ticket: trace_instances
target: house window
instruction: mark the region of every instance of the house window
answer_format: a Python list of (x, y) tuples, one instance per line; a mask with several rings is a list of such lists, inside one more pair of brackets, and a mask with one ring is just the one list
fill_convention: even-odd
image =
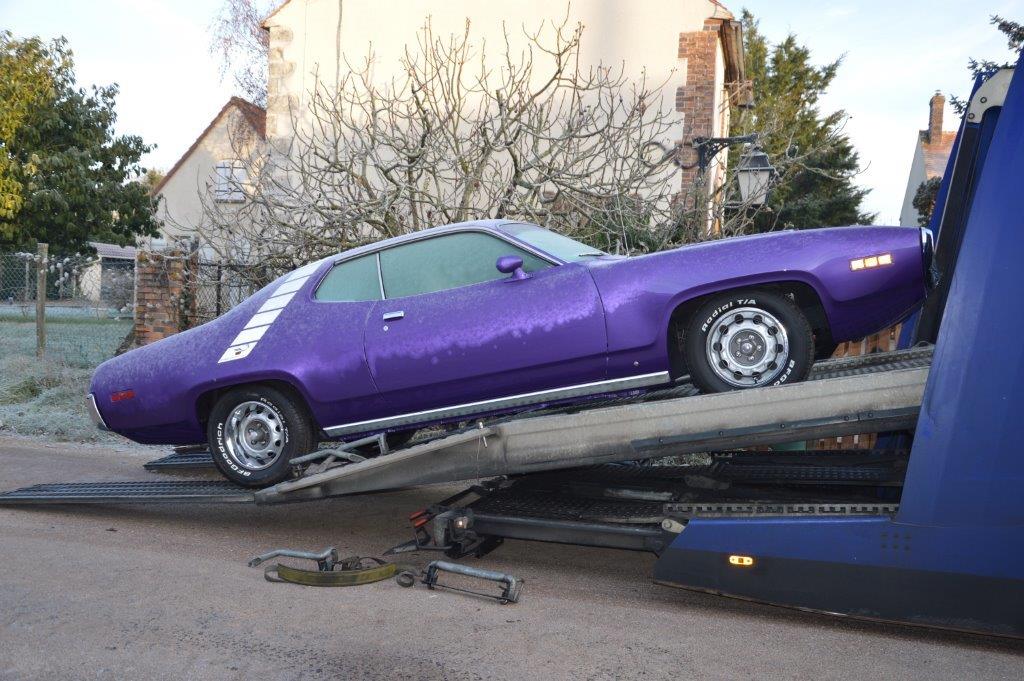
[(242, 161), (238, 160), (227, 160), (218, 162), (215, 168), (215, 174), (214, 197), (217, 202), (227, 202), (231, 203), (242, 202), (245, 196), (244, 187), (248, 180), (247, 172)]

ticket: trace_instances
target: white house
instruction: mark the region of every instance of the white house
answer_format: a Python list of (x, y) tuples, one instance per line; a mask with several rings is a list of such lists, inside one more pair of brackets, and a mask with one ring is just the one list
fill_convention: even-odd
[(232, 97), (222, 108), (152, 191), (158, 199), (157, 217), (161, 224), (161, 237), (146, 244), (152, 248), (160, 248), (181, 240), (189, 241), (196, 238), (196, 232), (202, 221), (205, 201), (215, 201), (229, 206), (243, 201), (239, 188), (244, 185), (246, 178), (242, 176), (246, 165), (239, 159), (261, 153), (265, 145), (265, 109), (238, 97)]
[[(716, 0), (649, 0), (626, 2), (622, 0), (519, 0), (513, 3), (494, 3), (475, 0), (384, 0), (287, 0), (265, 19), (262, 26), (270, 32), (267, 126), (269, 138), (288, 135), (295, 112), (303, 112), (317, 81), (338, 77), (347, 64), (360, 64), (372, 50), (376, 78), (383, 82), (398, 74), (403, 50), (416, 42), (417, 34), (429, 18), (436, 37), (462, 33), (468, 20), (476, 42), (502, 46), (507, 28), (514, 48), (526, 46), (523, 30), (535, 32), (543, 25), (580, 24), (585, 28), (581, 49), (582, 66), (623, 65), (634, 79), (645, 73), (649, 83), (665, 83), (665, 98), (679, 114), (678, 139), (684, 142), (698, 136), (713, 137), (728, 134), (730, 99), (747, 101), (751, 96), (743, 68), (741, 27), (732, 13)], [(695, 171), (685, 176), (683, 182), (693, 182)]]
[[(582, 66), (623, 65), (628, 76), (636, 78), (645, 73), (648, 83), (664, 83), (663, 98), (679, 121), (675, 137), (687, 147), (692, 137), (728, 135), (730, 103), (749, 103), (752, 95), (744, 74), (741, 27), (731, 12), (715, 0), (554, 0), (521, 0), (511, 3), (480, 2), (476, 0), (287, 0), (267, 17), (261, 26), (269, 32), (267, 112), (239, 98), (232, 99), (154, 190), (160, 197), (165, 239), (193, 238), (203, 215), (203, 201), (231, 202), (241, 198), (225, 188), (238, 171), (237, 158), (264, 149), (286, 149), (295, 121), (300, 121), (317, 82), (335, 82), (350, 64), (361, 64), (372, 51), (374, 77), (385, 81), (401, 76), (401, 56), (429, 19), (435, 36), (460, 35), (469, 21), (474, 41), (503, 45), (507, 27), (513, 50), (526, 43), (522, 30), (535, 31), (543, 25), (582, 24), (584, 28), (581, 50)], [(719, 184), (725, 171), (720, 163), (712, 167), (709, 182)], [(237, 130), (248, 134), (249, 141), (241, 144), (232, 137)], [(697, 170), (686, 172), (682, 183), (693, 183)], [(692, 162), (697, 157), (690, 146), (684, 160)], [(490, 58), (501, 59), (503, 51), (495, 51)]]

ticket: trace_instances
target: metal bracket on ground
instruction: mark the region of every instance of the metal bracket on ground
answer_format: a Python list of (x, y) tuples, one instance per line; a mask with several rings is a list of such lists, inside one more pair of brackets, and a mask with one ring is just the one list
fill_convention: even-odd
[[(399, 585), (405, 587), (412, 587), (418, 579), (430, 589), (440, 588), (492, 599), (502, 604), (517, 603), (521, 594), (523, 580), (508, 574), (442, 561), (432, 561), (420, 576), (415, 571), (407, 570), (398, 574), (396, 580)], [(503, 586), (500, 595), (494, 595), (470, 589), (439, 583), (438, 576), (443, 572), (486, 581), (494, 582)]]

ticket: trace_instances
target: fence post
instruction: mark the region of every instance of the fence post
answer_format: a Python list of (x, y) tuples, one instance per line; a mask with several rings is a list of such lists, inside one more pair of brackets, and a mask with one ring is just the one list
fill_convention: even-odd
[(222, 264), (218, 263), (216, 266), (217, 275), (216, 284), (216, 298), (215, 311), (216, 317), (220, 317), (222, 312), (222, 305), (221, 301), (222, 297), (222, 279), (223, 273), (222, 268)]
[(37, 243), (37, 278), (36, 303), (37, 357), (42, 358), (45, 353), (46, 338), (45, 317), (45, 307), (48, 252), (48, 243)]

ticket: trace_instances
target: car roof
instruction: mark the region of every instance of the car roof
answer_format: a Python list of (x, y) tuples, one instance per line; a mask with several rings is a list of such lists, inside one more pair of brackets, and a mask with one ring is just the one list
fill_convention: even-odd
[(507, 235), (501, 228), (508, 225), (523, 224), (523, 221), (518, 221), (503, 219), (487, 219), (461, 222), (432, 227), (373, 242), (337, 253), (325, 259), (332, 261), (342, 258), (347, 259), (368, 253), (374, 252), (407, 242), (448, 233), (476, 229)]

